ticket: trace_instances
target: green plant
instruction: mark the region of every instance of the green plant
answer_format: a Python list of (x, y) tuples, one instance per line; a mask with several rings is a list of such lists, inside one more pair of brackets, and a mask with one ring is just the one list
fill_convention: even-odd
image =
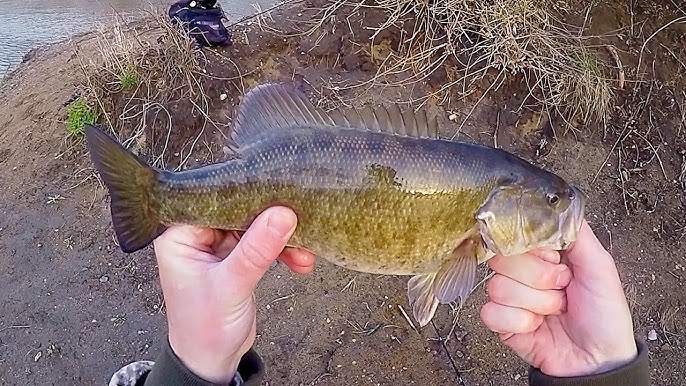
[(134, 87), (138, 85), (139, 79), (138, 75), (133, 68), (126, 68), (122, 73), (118, 75), (118, 81), (121, 86), (125, 89), (129, 89)]
[(67, 130), (70, 136), (79, 136), (83, 134), (85, 124), (94, 124), (97, 119), (97, 113), (89, 106), (86, 103), (82, 98), (79, 98), (69, 105), (67, 115)]

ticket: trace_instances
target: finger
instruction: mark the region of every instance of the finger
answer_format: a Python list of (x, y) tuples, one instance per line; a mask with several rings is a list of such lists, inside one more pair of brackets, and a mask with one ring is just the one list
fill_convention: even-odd
[(168, 248), (172, 245), (182, 245), (206, 252), (211, 252), (213, 243), (215, 242), (216, 235), (214, 230), (210, 228), (204, 228), (181, 224), (179, 225), (173, 225), (168, 228), (158, 237), (154, 241), (154, 245), (164, 248)]
[(213, 247), (214, 254), (221, 260), (225, 259), (235, 248), (237, 246), (239, 239), (238, 235), (233, 231), (224, 231), (221, 235), (216, 241)]
[(236, 290), (244, 296), (249, 296), (254, 290), (258, 282), (284, 249), (296, 227), (297, 221), (295, 214), (290, 209), (282, 207), (271, 207), (262, 212), (253, 222), (229, 255), (220, 265), (225, 275), (223, 279), (235, 286)]
[(287, 248), (280, 254), (279, 259), (283, 262), (294, 272), (301, 274), (305, 274), (309, 273), (313, 270), (315, 261), (315, 255), (308, 251), (295, 248)]
[(575, 240), (567, 251), (564, 252), (564, 257), (568, 260), (570, 264), (591, 270), (598, 268), (612, 268), (614, 271), (614, 262), (612, 257), (602, 245), (595, 235), (589, 224), (584, 220)]
[(609, 298), (615, 297), (618, 299), (625, 298), (618, 271), (612, 256), (602, 245), (593, 232), (586, 220), (584, 220), (576, 240), (567, 251), (563, 251), (563, 256), (569, 263), (574, 273), (576, 281), (593, 293)]
[(195, 261), (216, 262), (217, 258), (213, 255), (211, 246), (214, 233), (212, 229), (206, 228), (201, 228), (185, 225), (175, 225), (170, 227), (158, 237), (153, 242), (155, 253), (155, 257), (160, 268), (160, 272), (170, 269), (179, 269), (184, 270), (183, 265), (188, 261)]
[(488, 264), (495, 272), (513, 279), (527, 286), (537, 289), (561, 289), (568, 285), (572, 277), (571, 271), (565, 264), (553, 264), (533, 254), (528, 253), (526, 254), (507, 256), (497, 255), (488, 260)]
[(559, 252), (555, 250), (547, 249), (534, 249), (536, 250), (529, 251), (529, 253), (537, 256), (543, 260), (553, 264), (559, 264), (561, 260), (561, 257)]
[(482, 307), (480, 313), (480, 317), (485, 326), (494, 332), (504, 334), (512, 333), (517, 334), (527, 333), (535, 330), (540, 326), (544, 319), (542, 315), (536, 314), (520, 308), (510, 307), (495, 303), (489, 302)]
[(506, 276), (497, 274), (488, 280), (487, 285), (487, 290), (490, 301), (506, 306), (524, 309), (536, 314), (545, 315), (558, 315), (566, 309), (566, 298), (564, 290), (539, 290), (529, 287), (514, 280)]

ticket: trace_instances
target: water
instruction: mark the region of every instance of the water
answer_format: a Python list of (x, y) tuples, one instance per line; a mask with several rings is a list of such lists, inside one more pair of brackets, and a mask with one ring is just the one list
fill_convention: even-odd
[[(151, 5), (165, 10), (173, 1), (152, 0), (22, 0), (0, 0), (0, 78), (21, 63), (22, 58), (30, 49), (39, 45), (61, 40), (75, 33), (83, 32), (93, 29), (98, 23), (110, 20), (115, 15), (115, 11), (125, 17), (138, 15), (141, 11), (149, 10)], [(274, 0), (225, 0), (220, 2), (229, 20), (236, 20), (256, 12), (252, 4), (259, 4), (263, 10), (276, 3)]]

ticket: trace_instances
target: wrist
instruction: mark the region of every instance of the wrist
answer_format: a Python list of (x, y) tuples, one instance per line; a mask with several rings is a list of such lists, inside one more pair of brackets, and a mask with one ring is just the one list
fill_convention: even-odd
[(615, 353), (601, 360), (597, 361), (595, 368), (589, 375), (593, 375), (603, 373), (614, 370), (634, 361), (639, 356), (639, 351), (635, 339), (632, 338), (624, 348), (622, 348)]
[(180, 344), (174, 340), (170, 333), (169, 340), (169, 345), (172, 352), (185, 367), (195, 375), (209, 382), (224, 385), (230, 385), (236, 375), (241, 358), (237, 353), (232, 355), (216, 355), (216, 353), (201, 352), (196, 349), (202, 346), (201, 344), (194, 344), (189, 341), (190, 345)]
[(633, 341), (637, 348), (637, 355), (627, 362), (619, 365), (613, 360), (606, 363), (615, 362), (614, 367), (606, 366), (607, 370), (603, 372), (596, 372), (592, 373), (588, 372), (565, 375), (551, 375), (546, 373), (541, 369), (531, 366), (529, 376), (529, 384), (533, 386), (568, 385), (595, 384), (630, 385), (650, 385), (650, 372), (649, 365), (648, 350), (644, 343), (640, 341)]

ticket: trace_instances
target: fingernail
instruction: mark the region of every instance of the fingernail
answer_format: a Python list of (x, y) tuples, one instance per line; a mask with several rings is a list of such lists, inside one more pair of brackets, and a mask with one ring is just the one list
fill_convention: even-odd
[(572, 275), (571, 271), (567, 268), (564, 268), (564, 270), (558, 274), (557, 280), (556, 283), (557, 287), (562, 288), (567, 286), (571, 280), (572, 279)]
[(268, 229), (272, 232), (272, 234), (280, 238), (286, 237), (291, 231), (295, 225), (296, 220), (294, 214), (289, 210), (282, 209), (278, 209), (273, 211), (269, 216), (267, 220), (267, 225)]

